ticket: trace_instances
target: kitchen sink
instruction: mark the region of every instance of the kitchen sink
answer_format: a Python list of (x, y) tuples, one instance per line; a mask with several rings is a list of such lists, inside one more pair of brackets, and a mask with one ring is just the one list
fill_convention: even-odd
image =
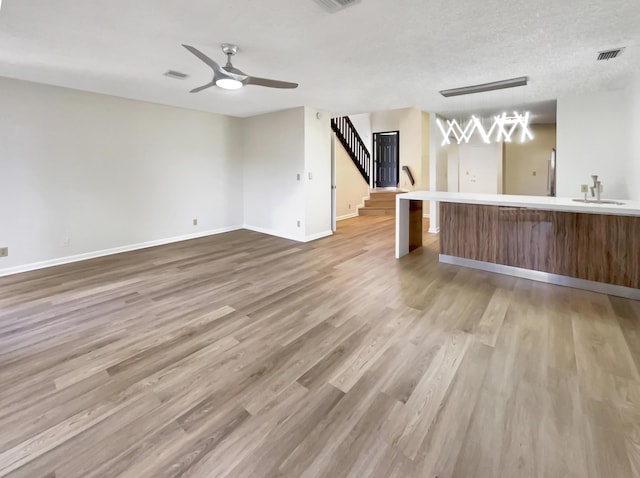
[(601, 200), (599, 201), (594, 199), (590, 199), (576, 198), (578, 199), (573, 199), (573, 201), (591, 204), (598, 204), (619, 205), (624, 205), (625, 203), (617, 201), (611, 200)]

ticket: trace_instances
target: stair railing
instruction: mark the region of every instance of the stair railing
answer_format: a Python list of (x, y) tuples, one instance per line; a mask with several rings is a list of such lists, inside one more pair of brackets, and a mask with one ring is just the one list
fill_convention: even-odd
[(358, 170), (367, 184), (370, 184), (371, 170), (371, 156), (362, 139), (355, 128), (349, 117), (344, 116), (337, 118), (332, 118), (331, 123), (332, 129), (352, 160)]
[(413, 176), (409, 167), (405, 165), (403, 167), (402, 165), (402, 170), (406, 173), (411, 184), (413, 187), (415, 184), (415, 180)]

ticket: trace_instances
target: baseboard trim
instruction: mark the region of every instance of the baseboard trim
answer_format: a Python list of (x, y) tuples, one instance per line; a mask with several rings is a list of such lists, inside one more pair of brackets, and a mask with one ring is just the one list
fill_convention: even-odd
[(312, 235), (306, 237), (304, 241), (305, 243), (328, 237), (333, 235), (333, 231), (329, 230), (330, 231), (326, 231)]
[(303, 237), (303, 238), (280, 232), (269, 229), (258, 227), (245, 225), (243, 228), (251, 231), (272, 236), (303, 243), (309, 242), (326, 237), (333, 235), (333, 231), (324, 231), (320, 233)]
[(68, 264), (116, 254), (149, 248), (194, 239), (230, 232), (242, 229), (242, 226), (231, 226), (197, 233), (150, 241), (102, 250), (38, 262), (4, 269), (0, 269), (0, 277), (38, 270), (56, 266)]
[(228, 227), (196, 233), (129, 245), (54, 259), (4, 269), (0, 269), (0, 277), (38, 270), (82, 261), (128, 252), (195, 239), (244, 229), (281, 238), (304, 243), (313, 241), (333, 235), (333, 231), (327, 231), (301, 238), (279, 233), (272, 230), (245, 225)]
[(357, 212), (350, 214), (337, 217), (336, 216), (336, 221), (340, 221), (356, 217), (358, 217), (358, 212)]
[(430, 227), (428, 230), (429, 233), (438, 234), (440, 230), (439, 227)]
[(258, 227), (254, 226), (244, 225), (243, 228), (247, 230), (259, 233), (268, 235), (299, 242), (305, 242), (304, 238), (288, 234), (284, 234), (280, 232), (265, 228)]
[(440, 254), (439, 257), (440, 262), (455, 265), (522, 278), (556, 285), (576, 288), (604, 294), (612, 295), (636, 300), (640, 300), (640, 289), (636, 289), (623, 286), (616, 285), (581, 279), (556, 274), (510, 266), (480, 261), (453, 256)]

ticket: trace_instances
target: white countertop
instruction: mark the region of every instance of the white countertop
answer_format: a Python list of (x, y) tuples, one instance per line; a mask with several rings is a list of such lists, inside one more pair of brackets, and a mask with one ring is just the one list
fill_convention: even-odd
[(567, 198), (536, 196), (490, 194), (482, 194), (451, 192), (425, 191), (414, 191), (397, 195), (397, 200), (430, 200), (442, 202), (520, 207), (533, 209), (583, 213), (632, 216), (640, 216), (640, 201), (618, 200), (623, 205), (585, 203), (573, 201), (572, 198)]

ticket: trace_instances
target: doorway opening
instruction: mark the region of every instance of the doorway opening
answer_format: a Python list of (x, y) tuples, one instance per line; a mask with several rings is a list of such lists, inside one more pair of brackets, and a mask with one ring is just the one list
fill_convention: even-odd
[(373, 159), (375, 164), (375, 174), (374, 185), (378, 188), (396, 188), (399, 183), (399, 131), (392, 131), (388, 132), (383, 132), (373, 133), (374, 151)]

